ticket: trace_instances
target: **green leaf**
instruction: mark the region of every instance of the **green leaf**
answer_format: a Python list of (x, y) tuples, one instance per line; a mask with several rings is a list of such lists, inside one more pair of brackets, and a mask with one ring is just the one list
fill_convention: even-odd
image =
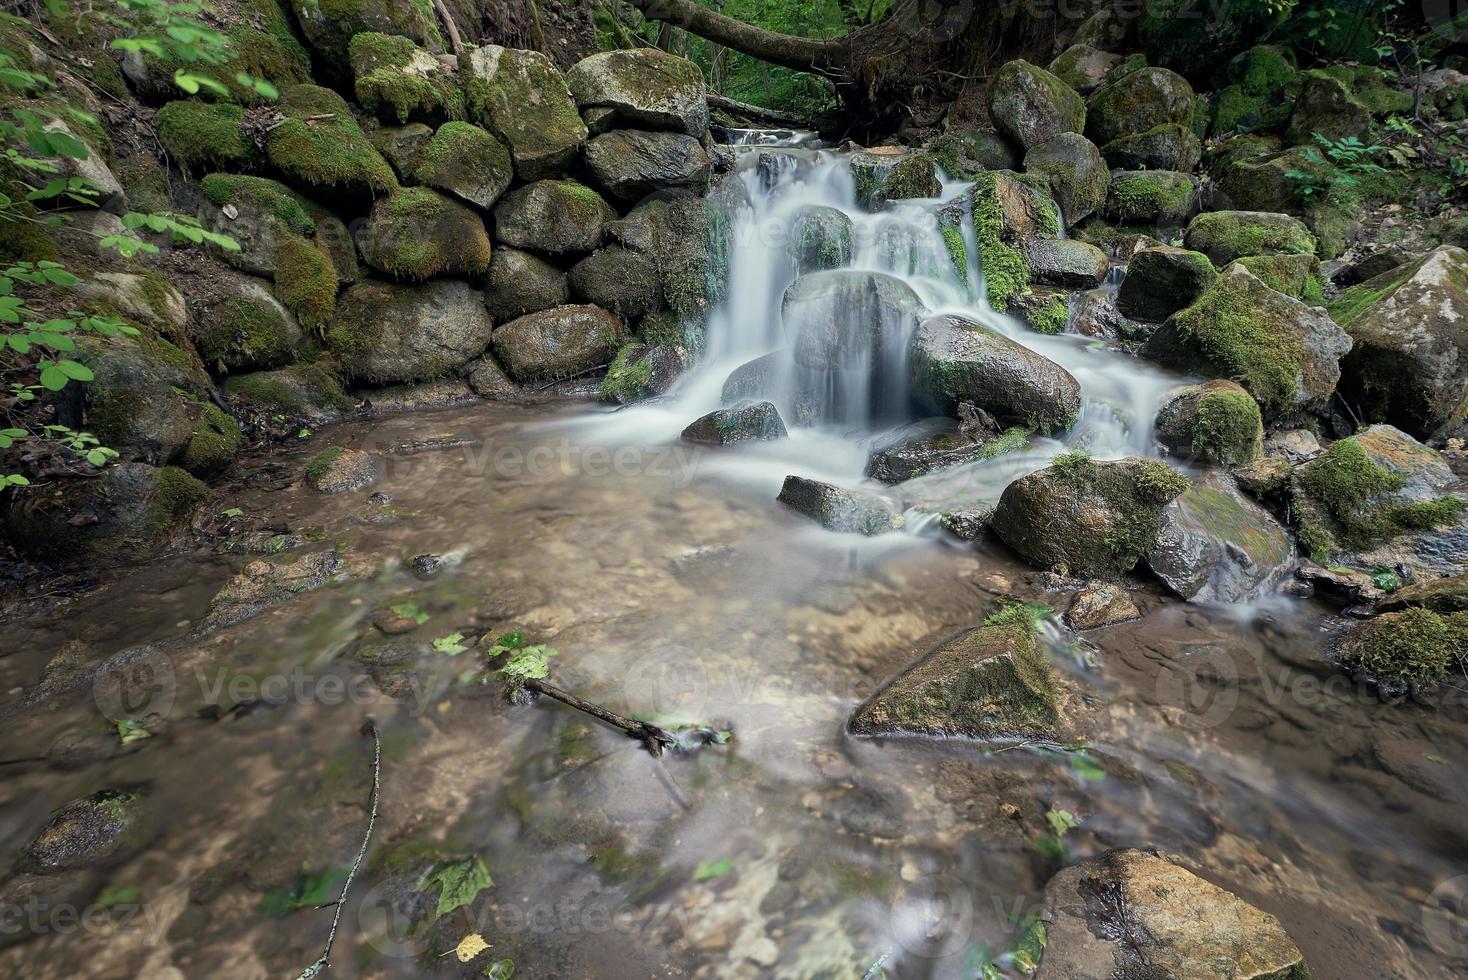
[(69, 379), (84, 382), (92, 381), (94, 377), (92, 370), (79, 362), (64, 359), (56, 362), (57, 369)]
[(1079, 825), (1079, 821), (1071, 811), (1052, 809), (1046, 812), (1046, 818), (1057, 838), (1063, 837), (1066, 833)]
[(389, 607), (393, 613), (402, 618), (411, 620), (420, 625), (424, 624), (430, 617), (416, 602), (408, 601)]
[(549, 672), (548, 658), (557, 655), (554, 649), (541, 645), (518, 648), (499, 670), (507, 676), (531, 679), (545, 679)]
[(151, 732), (135, 721), (125, 719), (117, 722), (117, 730), (120, 738), (121, 744), (125, 745), (151, 737)]
[(98, 896), (95, 901), (98, 906), (104, 909), (109, 909), (123, 905), (131, 905), (136, 902), (140, 894), (140, 888), (136, 885), (108, 885)]
[(260, 910), (270, 917), (281, 917), (301, 908), (315, 908), (329, 904), (335, 900), (334, 886), (346, 878), (350, 869), (345, 867), (327, 869), (313, 874), (301, 874), (290, 887), (271, 891), (261, 897)]
[(457, 655), (466, 651), (470, 648), (463, 643), (464, 637), (462, 633), (456, 632), (432, 641), (433, 648), (438, 652), (450, 655)]
[(494, 962), (486, 966), (483, 975), (490, 980), (510, 980), (515, 971), (515, 965), (513, 960), (506, 958)]
[(731, 859), (727, 858), (713, 860), (705, 860), (698, 865), (694, 873), (694, 881), (699, 882), (727, 876), (733, 872), (733, 864)]
[(480, 891), (493, 886), (493, 882), (482, 860), (476, 856), (440, 868), (429, 879), (430, 884), (437, 883), (440, 888), (435, 917), (440, 917), (473, 902)]
[(220, 513), (223, 517), (230, 518), (241, 516), (243, 512), (242, 508), (228, 508)]
[(55, 363), (47, 362), (41, 366), (40, 379), (42, 386), (51, 391), (59, 391), (67, 385), (70, 379)]

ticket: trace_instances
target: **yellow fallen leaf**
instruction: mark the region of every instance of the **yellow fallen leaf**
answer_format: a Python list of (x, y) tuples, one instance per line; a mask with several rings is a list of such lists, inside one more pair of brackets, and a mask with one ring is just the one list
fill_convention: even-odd
[(464, 936), (456, 948), (456, 954), (459, 961), (465, 963), (469, 962), (482, 952), (490, 947), (481, 934), (475, 933)]

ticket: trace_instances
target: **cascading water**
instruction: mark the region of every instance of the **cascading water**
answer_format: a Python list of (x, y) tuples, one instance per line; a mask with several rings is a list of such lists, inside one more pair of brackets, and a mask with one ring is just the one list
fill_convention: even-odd
[[(1083, 402), (1077, 423), (1063, 435), (1033, 438), (1023, 449), (906, 482), (895, 493), (905, 503), (926, 511), (995, 500), (1009, 482), (1072, 447), (1096, 456), (1155, 455), (1151, 421), (1166, 391), (1181, 380), (1090, 337), (1040, 334), (987, 305), (968, 204), (971, 184), (944, 180), (940, 198), (893, 202), (874, 212), (860, 206), (849, 153), (789, 147), (774, 150), (747, 134), (735, 165), (710, 197), (722, 235), (723, 300), (710, 312), (701, 362), (667, 398), (596, 417), (597, 437), (624, 443), (671, 442), (693, 418), (753, 397), (773, 401), (790, 429), (791, 439), (736, 447), (716, 455), (715, 468), (776, 485), (788, 473), (849, 485), (863, 481), (870, 450), (925, 415), (912, 401), (907, 374), (908, 343), (913, 329), (929, 315), (954, 314), (992, 328), (1066, 368), (1080, 383)], [(952, 257), (943, 228), (966, 240), (967, 267)]]

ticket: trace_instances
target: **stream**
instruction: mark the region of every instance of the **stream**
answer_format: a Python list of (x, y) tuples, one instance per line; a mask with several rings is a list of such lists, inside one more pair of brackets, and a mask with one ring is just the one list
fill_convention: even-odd
[[(728, 298), (713, 312), (699, 365), (666, 399), (620, 410), (567, 401), (483, 404), (334, 425), (305, 444), (247, 461), (226, 502), (234, 548), (169, 555), (100, 578), (85, 597), (51, 596), (10, 619), (1, 670), (6, 760), (35, 759), (65, 734), (147, 717), (152, 735), (69, 767), (16, 760), (0, 769), (0, 841), (17, 853), (65, 802), (114, 786), (142, 788), (147, 821), (125, 857), (102, 874), (113, 906), (15, 945), (15, 923), (0, 926), (0, 973), (31, 977), (295, 977), (322, 954), (338, 888), (366, 830), (373, 743), (358, 732), (370, 716), (382, 735), (381, 806), (367, 859), (347, 898), (329, 976), (470, 976), (454, 946), (476, 932), (523, 977), (862, 978), (876, 962), (889, 978), (968, 978), (1007, 949), (1053, 873), (1071, 860), (1122, 846), (1155, 846), (1280, 919), (1319, 978), (1460, 976), (1468, 946), (1432, 916), (1433, 889), (1467, 871), (1468, 715), (1456, 688), (1435, 704), (1387, 704), (1324, 659), (1330, 608), (1279, 594), (1232, 606), (1181, 603), (1150, 581), (1133, 591), (1143, 619), (1078, 636), (1049, 617), (1043, 634), (1052, 662), (1086, 691), (1095, 715), (1084, 747), (855, 739), (843, 731), (850, 710), (944, 636), (993, 612), (1001, 595), (1054, 606), (1040, 576), (992, 539), (959, 543), (923, 517), (959, 501), (994, 500), (1007, 483), (1072, 447), (1102, 458), (1155, 453), (1150, 419), (1177, 377), (1092, 337), (1040, 335), (984, 304), (981, 268), (955, 269), (938, 230), (935, 199), (864, 213), (845, 156), (830, 150), (768, 147), (749, 140), (731, 178), (744, 186), (729, 224)], [(910, 514), (903, 531), (873, 538), (829, 532), (774, 501), (786, 474), (862, 486), (869, 449), (919, 418), (901, 404), (886, 410), (858, 392), (902, 383), (904, 336), (878, 376), (839, 377), (811, 424), (776, 442), (709, 448), (677, 440), (687, 423), (720, 405), (725, 378), (750, 359), (786, 349), (780, 299), (796, 274), (779, 233), (810, 205), (838, 209), (854, 226), (850, 268), (897, 276), (932, 310), (975, 318), (1063, 365), (1082, 384), (1082, 416), (1069, 434), (887, 490)], [(654, 760), (632, 740), (558, 704), (509, 705), (477, 653), (431, 640), (509, 630), (551, 646), (554, 683), (613, 709), (670, 726), (706, 724), (733, 732), (731, 741)], [(287, 561), (332, 549), (381, 571), (298, 595), (238, 624), (197, 636), (214, 594), (249, 560)], [(327, 497), (295, 478), (324, 444), (366, 449), (383, 462), (371, 489)], [(494, 879), (489, 898), (439, 915), (419, 878), (425, 866), (476, 856)], [(152, 643), (145, 680), (123, 697), (99, 679), (34, 696), (60, 663), (91, 663)], [(391, 606), (423, 621), (385, 656), (373, 620)], [(1055, 840), (1046, 812), (1071, 812), (1078, 825)], [(788, 422), (795, 410), (795, 382), (775, 402)], [(420, 554), (443, 558), (433, 575), (413, 567)]]

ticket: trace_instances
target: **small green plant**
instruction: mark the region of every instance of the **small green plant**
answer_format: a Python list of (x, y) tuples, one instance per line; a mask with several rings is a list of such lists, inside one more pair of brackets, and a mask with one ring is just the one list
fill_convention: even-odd
[(487, 653), (492, 658), (508, 654), (508, 658), (499, 671), (508, 677), (527, 679), (545, 679), (549, 673), (549, 658), (558, 655), (554, 649), (544, 645), (527, 645), (523, 632), (515, 631), (501, 636)]
[(1387, 172), (1385, 168), (1374, 162), (1373, 157), (1389, 148), (1378, 144), (1367, 145), (1354, 135), (1333, 140), (1317, 132), (1313, 134), (1318, 146), (1305, 149), (1305, 158), (1311, 169), (1291, 169), (1284, 175), (1296, 183), (1297, 193), (1307, 201), (1333, 193), (1350, 192), (1361, 186), (1363, 176)]
[(464, 636), (461, 632), (457, 632), (432, 640), (432, 645), (435, 651), (452, 656), (465, 652), (470, 648), (463, 643)]

